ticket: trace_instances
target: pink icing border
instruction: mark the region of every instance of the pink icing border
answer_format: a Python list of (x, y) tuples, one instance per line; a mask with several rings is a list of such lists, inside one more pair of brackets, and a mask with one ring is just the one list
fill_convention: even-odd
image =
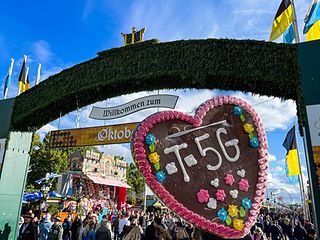
[[(186, 220), (194, 224), (198, 227), (213, 234), (226, 238), (230, 238), (234, 239), (243, 237), (249, 233), (250, 229), (255, 223), (266, 192), (266, 185), (268, 173), (268, 146), (265, 132), (260, 118), (256, 111), (246, 102), (235, 97), (225, 96), (219, 96), (211, 99), (200, 105), (194, 117), (188, 115), (177, 111), (170, 111), (160, 112), (150, 116), (140, 123), (133, 135), (133, 151), (140, 170), (143, 174), (148, 184), (159, 198), (171, 209)], [(256, 186), (256, 194), (252, 201), (252, 209), (250, 210), (248, 220), (244, 223), (244, 228), (240, 231), (234, 229), (211, 221), (189, 210), (180, 203), (158, 182), (156, 178), (152, 173), (151, 168), (145, 154), (144, 145), (144, 139), (150, 129), (156, 124), (167, 120), (176, 119), (182, 120), (191, 123), (195, 127), (202, 125), (202, 120), (206, 114), (206, 112), (213, 108), (223, 104), (232, 104), (239, 105), (249, 113), (255, 122), (259, 143), (259, 155), (260, 159), (258, 159), (259, 170), (258, 175), (259, 177)]]

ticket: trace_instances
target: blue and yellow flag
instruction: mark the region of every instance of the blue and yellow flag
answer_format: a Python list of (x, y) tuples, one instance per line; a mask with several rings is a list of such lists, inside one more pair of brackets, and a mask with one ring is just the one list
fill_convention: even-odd
[(318, 0), (313, 0), (308, 13), (305, 20), (305, 24), (304, 28), (303, 33), (306, 34), (306, 40), (309, 41), (320, 39), (320, 21), (319, 23), (320, 17), (320, 1)]
[(286, 157), (287, 171), (287, 176), (291, 177), (292, 176), (297, 176), (300, 174), (300, 170), (298, 154), (297, 143), (295, 133), (295, 126), (293, 126), (287, 134), (285, 139), (282, 145), (287, 151)]
[(273, 41), (285, 33), (285, 32), (290, 26), (293, 22), (294, 18), (293, 13), (294, 10), (292, 5), (291, 0), (282, 0), (282, 1), (279, 7), (273, 22), (272, 30), (270, 36), (270, 41)]

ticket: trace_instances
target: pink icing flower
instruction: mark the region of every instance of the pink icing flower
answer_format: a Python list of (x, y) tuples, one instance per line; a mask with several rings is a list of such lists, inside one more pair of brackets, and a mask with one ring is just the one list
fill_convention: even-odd
[(201, 203), (207, 203), (210, 197), (208, 191), (208, 190), (201, 189), (197, 194), (198, 201)]
[(226, 196), (225, 192), (222, 188), (222, 190), (220, 189), (216, 191), (215, 195), (217, 200), (223, 202)]
[(248, 180), (244, 179), (241, 179), (239, 183), (238, 183), (240, 191), (241, 190), (247, 192), (249, 187), (249, 185)]
[(227, 174), (224, 179), (226, 184), (232, 186), (232, 185), (234, 182), (235, 181), (233, 175), (231, 174)]

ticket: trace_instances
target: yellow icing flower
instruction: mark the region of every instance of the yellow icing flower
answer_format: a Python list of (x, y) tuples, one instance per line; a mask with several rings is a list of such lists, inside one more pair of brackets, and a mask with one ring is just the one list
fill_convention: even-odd
[(254, 129), (252, 125), (247, 123), (247, 125), (246, 123), (243, 127), (245, 131), (245, 132), (250, 133), (254, 131)]
[(239, 219), (235, 219), (233, 222), (233, 226), (235, 230), (242, 230), (244, 226), (244, 221)]
[(236, 205), (229, 205), (228, 212), (228, 213), (231, 217), (235, 217), (239, 215), (238, 214), (239, 211)]
[(156, 164), (158, 161), (159, 163), (160, 157), (157, 152), (153, 152), (155, 153), (151, 153), (148, 157), (151, 163)]

